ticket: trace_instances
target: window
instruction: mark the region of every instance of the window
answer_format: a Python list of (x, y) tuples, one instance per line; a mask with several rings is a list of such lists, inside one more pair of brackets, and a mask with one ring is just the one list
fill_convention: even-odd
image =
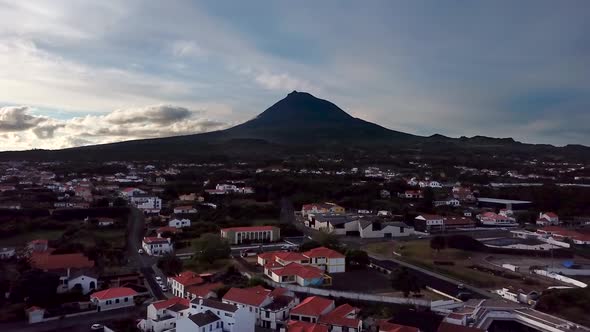
[(212, 330), (213, 325), (209, 325), (209, 331), (213, 331)]
[(115, 303), (119, 303), (121, 301), (117, 298), (115, 301)]
[(128, 298), (126, 296), (124, 299), (124, 302), (128, 302)]

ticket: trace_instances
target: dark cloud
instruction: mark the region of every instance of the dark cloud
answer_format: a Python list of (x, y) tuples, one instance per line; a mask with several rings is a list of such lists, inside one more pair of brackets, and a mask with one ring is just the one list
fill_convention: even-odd
[(110, 123), (115, 124), (123, 124), (149, 122), (153, 124), (166, 125), (186, 119), (195, 114), (197, 112), (192, 112), (185, 108), (166, 105), (159, 105), (157, 106), (150, 106), (142, 108), (124, 109), (116, 110), (106, 116), (105, 120)]
[(46, 118), (42, 117), (35, 116), (28, 114), (29, 108), (25, 106), (12, 106), (8, 107), (4, 107), (0, 108), (0, 131), (6, 132), (23, 131), (34, 127), (47, 120)]

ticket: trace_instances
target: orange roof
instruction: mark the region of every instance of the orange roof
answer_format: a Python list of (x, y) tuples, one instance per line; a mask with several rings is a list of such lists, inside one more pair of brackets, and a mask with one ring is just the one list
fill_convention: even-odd
[(157, 228), (156, 233), (161, 233), (168, 232), (173, 233), (173, 234), (178, 232), (182, 232), (182, 230), (175, 227), (168, 226), (165, 226)]
[(275, 257), (280, 259), (284, 261), (298, 261), (305, 260), (309, 259), (304, 254), (295, 252), (287, 252), (281, 251), (283, 252), (275, 252), (274, 255)]
[(197, 285), (190, 286), (185, 290), (186, 292), (194, 295), (197, 297), (201, 298), (206, 297), (209, 293), (214, 291), (215, 290), (224, 286), (224, 284), (220, 282), (216, 282), (218, 283), (211, 283), (195, 286)]
[(124, 287), (119, 287), (115, 288), (111, 288), (101, 291), (93, 293), (90, 297), (102, 300), (131, 296), (135, 296), (137, 293), (136, 291), (130, 288)]
[(285, 276), (294, 275), (300, 277), (304, 279), (314, 279), (322, 277), (324, 273), (321, 269), (311, 266), (302, 265), (294, 262), (285, 266), (285, 267), (272, 270), (273, 273), (279, 276)]
[(273, 226), (246, 226), (242, 227), (236, 227), (224, 228), (221, 230), (225, 232), (230, 231), (240, 232), (259, 231), (271, 231), (277, 229), (277, 227)]
[(484, 332), (484, 330), (478, 328), (459, 325), (449, 323), (445, 322), (442, 322), (439, 327), (437, 331), (438, 332)]
[(312, 316), (317, 317), (329, 307), (334, 304), (334, 301), (329, 299), (318, 296), (312, 296), (305, 299), (298, 305), (291, 310), (291, 314), (299, 315)]
[(29, 244), (47, 244), (48, 242), (48, 240), (46, 239), (36, 239), (31, 241), (30, 240)]
[(358, 328), (361, 322), (361, 320), (354, 318), (349, 318), (346, 316), (352, 313), (356, 316), (356, 312), (360, 309), (352, 307), (348, 304), (343, 304), (333, 310), (327, 314), (320, 317), (319, 322), (322, 323), (334, 326), (343, 326), (353, 328)]
[(329, 331), (328, 326), (324, 325), (321, 325), (313, 323), (300, 321), (289, 321), (287, 324), (287, 332), (327, 332)]
[(265, 300), (269, 297), (270, 291), (260, 286), (248, 288), (232, 288), (227, 292), (223, 298), (224, 301), (229, 301), (258, 307), (262, 305)]
[(414, 327), (397, 324), (382, 320), (379, 324), (379, 332), (417, 332), (421, 331), (418, 328)]
[(584, 242), (590, 241), (590, 235), (579, 232), (575, 230), (567, 229), (562, 227), (556, 226), (545, 226), (545, 227), (538, 229), (538, 231), (548, 233), (554, 234), (562, 237), (569, 238), (580, 241), (586, 241)]
[(168, 243), (168, 239), (167, 238), (149, 237), (144, 237), (143, 240), (143, 242), (147, 244), (158, 243)]
[(346, 257), (342, 254), (338, 252), (328, 248), (324, 247), (318, 247), (305, 252), (303, 254), (308, 257), (316, 257), (337, 258), (344, 258)]
[(187, 299), (182, 298), (178, 297), (173, 297), (166, 300), (156, 302), (152, 303), (156, 310), (158, 310), (171, 307), (177, 304), (179, 304), (186, 307), (187, 309), (190, 305), (190, 301)]
[(427, 214), (422, 214), (417, 217), (422, 217), (426, 220), (439, 220), (443, 219), (443, 217), (439, 215)]
[(31, 266), (43, 270), (54, 270), (72, 268), (89, 268), (94, 267), (94, 261), (88, 259), (87, 257), (80, 253), (62, 254), (52, 255), (48, 253), (33, 253), (30, 258)]
[(181, 273), (177, 276), (171, 278), (184, 286), (196, 285), (197, 284), (201, 284), (205, 281), (196, 273), (191, 271), (185, 271)]

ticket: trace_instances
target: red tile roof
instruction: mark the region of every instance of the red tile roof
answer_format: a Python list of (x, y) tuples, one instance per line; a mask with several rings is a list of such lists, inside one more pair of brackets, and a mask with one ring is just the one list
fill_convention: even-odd
[(320, 323), (326, 324), (334, 326), (339, 326), (353, 328), (358, 328), (361, 323), (361, 320), (354, 318), (348, 318), (347, 315), (352, 314), (356, 317), (356, 313), (360, 310), (353, 307), (348, 304), (343, 304), (330, 312), (320, 317), (319, 322)]
[(185, 271), (176, 276), (171, 278), (186, 287), (187, 286), (201, 284), (205, 281), (196, 273), (191, 271)]
[(283, 252), (275, 252), (274, 255), (275, 257), (280, 259), (284, 261), (291, 261), (289, 262), (295, 261), (308, 260), (309, 258), (303, 254), (302, 253), (292, 252), (287, 252), (281, 251)]
[(443, 217), (439, 215), (426, 214), (422, 214), (417, 217), (422, 217), (426, 220), (439, 220), (443, 219)]
[(305, 252), (303, 254), (308, 257), (316, 257), (337, 258), (343, 258), (346, 257), (342, 254), (338, 252), (328, 248), (324, 247), (318, 247)]
[(147, 244), (160, 243), (168, 243), (168, 239), (167, 238), (149, 237), (144, 237), (143, 242)]
[(250, 305), (257, 307), (262, 305), (265, 300), (269, 297), (270, 291), (265, 289), (261, 286), (255, 286), (257, 287), (245, 288), (232, 288), (227, 292), (223, 298), (223, 301), (227, 301)]
[(224, 286), (224, 284), (220, 282), (216, 282), (218, 283), (211, 283), (195, 286), (195, 285), (187, 287), (185, 291), (196, 296), (196, 297), (201, 298), (207, 297), (208, 294)]
[(546, 226), (537, 230), (538, 232), (545, 233), (553, 234), (559, 236), (585, 242), (590, 242), (590, 235), (579, 232), (575, 230), (567, 229), (562, 227), (556, 226)]
[(329, 331), (328, 326), (324, 325), (321, 325), (313, 323), (300, 321), (289, 321), (287, 324), (287, 332), (327, 332)]
[(438, 332), (484, 332), (484, 330), (478, 328), (470, 327), (443, 322), (442, 322), (439, 327), (437, 331)]
[(48, 240), (46, 239), (36, 239), (31, 241), (30, 240), (29, 244), (47, 244), (48, 242)]
[(175, 227), (168, 226), (165, 226), (157, 228), (156, 233), (159, 234), (166, 232), (170, 232), (170, 233), (174, 234), (178, 232), (182, 232), (182, 230)]
[(379, 332), (417, 332), (421, 331), (418, 328), (414, 327), (397, 324), (393, 323), (383, 320), (383, 321), (379, 322)]
[(187, 299), (182, 298), (178, 297), (173, 297), (166, 300), (156, 302), (152, 303), (156, 310), (159, 310), (171, 307), (177, 304), (179, 304), (186, 307), (186, 308), (190, 307), (190, 301)]
[(311, 266), (303, 265), (296, 263), (291, 263), (281, 268), (271, 270), (275, 274), (279, 276), (287, 276), (294, 275), (300, 277), (304, 279), (315, 279), (320, 278), (325, 274), (321, 269)]
[(246, 226), (242, 227), (236, 227), (224, 228), (221, 230), (225, 232), (230, 231), (240, 232), (259, 231), (271, 231), (277, 229), (277, 227), (273, 226)]
[(101, 291), (93, 293), (90, 297), (91, 298), (95, 298), (101, 300), (113, 299), (116, 298), (133, 296), (137, 294), (138, 293), (134, 290), (130, 288), (124, 287), (119, 287), (115, 288), (111, 288)]
[(317, 296), (312, 296), (305, 299), (298, 305), (291, 310), (291, 314), (317, 317), (321, 315), (326, 309), (334, 304), (334, 301), (332, 300)]
[(94, 261), (88, 259), (87, 257), (80, 253), (64, 254), (52, 255), (48, 253), (33, 253), (30, 258), (31, 266), (43, 270), (54, 270), (72, 268), (89, 268), (94, 267)]

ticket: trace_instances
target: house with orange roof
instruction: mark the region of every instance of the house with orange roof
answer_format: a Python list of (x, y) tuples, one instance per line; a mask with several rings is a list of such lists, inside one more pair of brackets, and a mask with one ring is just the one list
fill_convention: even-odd
[(378, 322), (378, 331), (381, 332), (421, 332), (421, 330), (415, 327), (398, 324), (389, 322), (386, 320), (382, 320)]
[(168, 299), (151, 303), (147, 308), (147, 314), (146, 319), (143, 319), (138, 323), (138, 327), (143, 331), (161, 332), (170, 330), (175, 328), (177, 320), (184, 316), (187, 316), (190, 309), (190, 300), (178, 297), (173, 297)]
[(320, 324), (328, 326), (331, 332), (340, 332), (344, 331), (353, 332), (359, 332), (362, 328), (362, 320), (357, 318), (360, 311), (360, 309), (352, 306), (348, 304), (344, 304), (335, 308), (335, 309), (324, 315), (320, 316), (319, 321)]
[(153, 256), (162, 256), (172, 252), (174, 249), (171, 238), (149, 237), (144, 237), (142, 241), (142, 247), (146, 254)]
[(191, 285), (185, 288), (185, 293), (187, 294), (187, 298), (191, 299), (200, 298), (216, 298), (217, 296), (216, 291), (224, 286), (224, 284), (220, 282), (214, 283), (207, 283), (199, 285)]
[(280, 269), (292, 263), (305, 266), (310, 265), (328, 273), (336, 273), (345, 272), (346, 266), (344, 255), (331, 249), (324, 247), (318, 247), (303, 253), (280, 251), (262, 253), (257, 256), (257, 263), (265, 268), (265, 274), (271, 278), (273, 278), (269, 272), (275, 270)]
[(328, 326), (315, 323), (306, 322), (302, 321), (289, 321), (287, 324), (287, 332), (329, 332)]
[(539, 215), (538, 219), (536, 220), (536, 224), (542, 226), (555, 225), (559, 225), (559, 219), (558, 215), (552, 212), (544, 212), (546, 213), (541, 212)]
[(336, 273), (345, 272), (345, 256), (337, 251), (324, 247), (319, 247), (310, 250), (303, 253), (303, 255), (310, 258), (310, 264), (319, 268), (320, 268), (329, 273)]
[(122, 308), (134, 306), (134, 298), (137, 294), (136, 290), (126, 287), (118, 287), (114, 288), (111, 288), (91, 294), (90, 300), (97, 308), (98, 312)]
[(306, 298), (298, 305), (291, 310), (290, 315), (290, 319), (296, 321), (302, 321), (314, 323), (318, 323), (320, 316), (327, 314), (335, 308), (335, 302), (332, 300), (318, 296), (312, 296)]
[(346, 209), (334, 203), (327, 202), (325, 203), (319, 203), (303, 204), (301, 211), (303, 217), (307, 217), (310, 214), (344, 214)]
[(198, 274), (194, 272), (190, 271), (183, 271), (178, 276), (168, 277), (167, 282), (170, 288), (173, 295), (184, 298), (188, 298), (190, 294), (186, 293), (187, 287), (192, 286), (201, 285), (205, 283), (204, 279)]

